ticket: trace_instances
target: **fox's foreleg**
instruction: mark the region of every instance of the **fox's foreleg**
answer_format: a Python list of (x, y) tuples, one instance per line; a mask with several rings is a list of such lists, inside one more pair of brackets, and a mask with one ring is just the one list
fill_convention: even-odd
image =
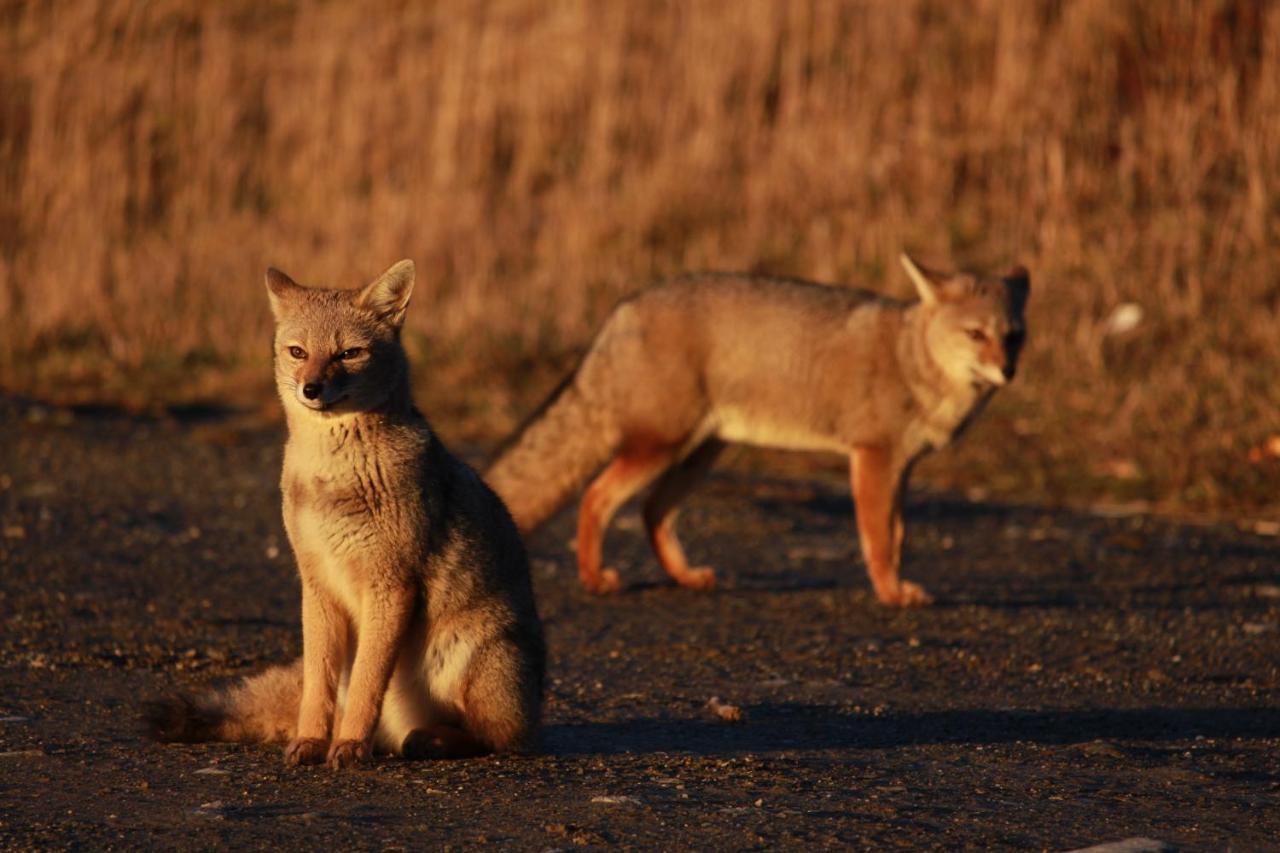
[(368, 759), (372, 752), (372, 739), (396, 661), (411, 622), (417, 598), (417, 591), (412, 584), (397, 585), (392, 581), (366, 591), (359, 616), (357, 646), (341, 718), (328, 754), (328, 763), (337, 770)]
[(348, 622), (346, 617), (325, 591), (318, 587), (304, 567), (302, 573), (303, 683), (296, 733), (285, 749), (285, 760), (288, 765), (319, 764), (325, 760), (332, 730), (338, 682), (347, 657)]
[(883, 604), (895, 607), (923, 606), (933, 601), (920, 585), (900, 579), (899, 573), (904, 527), (902, 517), (902, 503), (909, 467), (908, 461), (898, 458), (891, 448), (879, 446), (856, 447), (851, 454), (851, 480), (860, 543), (869, 576), (878, 599)]

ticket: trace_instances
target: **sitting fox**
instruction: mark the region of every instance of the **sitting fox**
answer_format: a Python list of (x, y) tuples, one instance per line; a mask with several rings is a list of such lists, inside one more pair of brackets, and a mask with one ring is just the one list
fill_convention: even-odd
[(366, 760), (374, 749), (411, 758), (466, 756), (525, 745), (539, 720), (545, 667), (544, 644), (523, 544), (505, 507), (474, 471), (448, 451), (411, 403), (407, 358), (399, 337), (414, 279), (414, 264), (402, 260), (362, 290), (307, 289), (274, 268), (266, 273), (270, 303), (277, 322), (274, 346), (276, 380), (289, 428), (282, 479), (284, 521), (301, 576), (303, 657), (293, 665), (274, 668), (222, 693), (155, 703), (147, 709), (154, 732), (162, 740), (286, 740), (285, 763), (346, 766)]
[(905, 255), (900, 258), (920, 297), (905, 303), (869, 292), (791, 280), (740, 275), (696, 275), (648, 290), (617, 305), (578, 366), (500, 453), (485, 477), (507, 504), (522, 532), (534, 529), (558, 509), (603, 463), (609, 462), (582, 497), (577, 534), (579, 580), (591, 593), (609, 593), (620, 587), (617, 571), (601, 568), (602, 536), (617, 508), (650, 483), (655, 484), (642, 509), (649, 540), (664, 570), (681, 586), (709, 590), (716, 580), (711, 569), (690, 567), (674, 529), (677, 507), (730, 441), (784, 449), (838, 452), (849, 456), (860, 544), (875, 593), (883, 604), (900, 607), (924, 605), (932, 600), (920, 585), (899, 578), (903, 490), (912, 465), (926, 453), (952, 442), (996, 390), (1012, 379), (1024, 337), (1024, 308), (1029, 292), (1029, 274), (1021, 266), (999, 279), (924, 269)]

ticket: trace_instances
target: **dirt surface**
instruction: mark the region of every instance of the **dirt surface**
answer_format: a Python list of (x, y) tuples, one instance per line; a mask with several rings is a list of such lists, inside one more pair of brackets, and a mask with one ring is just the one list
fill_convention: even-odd
[[(167, 690), (219, 682), (299, 654), (297, 584), (279, 520), (277, 483), (282, 436), (274, 429), (236, 430), (217, 420), (157, 421), (48, 410), (8, 400), (0, 412), (0, 847), (302, 847), (385, 849), (498, 844), (516, 848), (856, 846), (1070, 848), (1142, 835), (1191, 849), (1263, 849), (1280, 845), (1280, 542), (1221, 527), (1188, 527), (1156, 519), (1093, 516), (919, 495), (908, 508), (907, 574), (938, 595), (935, 607), (894, 613), (873, 603), (856, 548), (848, 495), (841, 483), (719, 474), (691, 500), (682, 525), (691, 554), (719, 568), (723, 588), (708, 595), (675, 590), (665, 582), (644, 544), (635, 511), (625, 511), (605, 547), (630, 587), (605, 601), (584, 596), (573, 573), (568, 511), (531, 541), (535, 579), (551, 649), (543, 747), (536, 754), (443, 763), (381, 760), (368, 770), (286, 769), (277, 746), (160, 746), (139, 736), (136, 703)], [(712, 697), (741, 711), (740, 722), (725, 721), (707, 707)]]

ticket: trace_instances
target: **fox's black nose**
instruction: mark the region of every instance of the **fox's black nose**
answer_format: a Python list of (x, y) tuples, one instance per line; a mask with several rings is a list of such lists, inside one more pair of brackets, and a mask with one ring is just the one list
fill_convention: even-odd
[(303, 396), (309, 400), (313, 400), (319, 397), (321, 393), (322, 387), (320, 383), (306, 383), (303, 387)]

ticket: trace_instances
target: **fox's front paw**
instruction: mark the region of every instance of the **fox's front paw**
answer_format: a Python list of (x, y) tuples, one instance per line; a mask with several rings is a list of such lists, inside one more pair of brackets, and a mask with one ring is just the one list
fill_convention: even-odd
[(621, 587), (621, 582), (617, 571), (611, 568), (604, 568), (599, 573), (597, 577), (591, 580), (584, 578), (583, 583), (585, 589), (590, 593), (596, 595), (606, 595), (618, 591)]
[(716, 586), (717, 580), (714, 570), (710, 567), (703, 566), (689, 569), (683, 574), (676, 578), (676, 582), (683, 588), (700, 591), (712, 591)]
[(878, 590), (877, 594), (881, 603), (889, 607), (906, 608), (927, 606), (933, 602), (933, 598), (918, 584), (908, 581), (900, 581), (895, 589), (890, 591)]
[(316, 738), (296, 738), (289, 742), (284, 751), (284, 758), (286, 765), (291, 766), (322, 764), (325, 760), (328, 744), (325, 740)]
[(328, 763), (330, 767), (336, 770), (357, 765), (366, 762), (370, 756), (370, 750), (368, 741), (354, 740), (334, 741), (329, 750), (328, 757)]

